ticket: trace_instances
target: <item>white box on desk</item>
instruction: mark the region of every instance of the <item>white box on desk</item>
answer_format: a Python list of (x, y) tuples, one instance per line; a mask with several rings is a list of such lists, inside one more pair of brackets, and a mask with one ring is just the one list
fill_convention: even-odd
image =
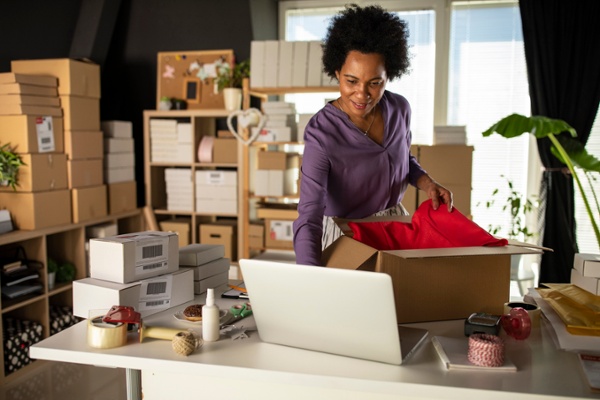
[(600, 279), (598, 278), (586, 276), (582, 275), (581, 272), (574, 268), (572, 268), (570, 278), (571, 283), (595, 295), (600, 296)]
[(91, 277), (118, 283), (129, 283), (177, 271), (179, 267), (178, 236), (175, 232), (146, 231), (90, 240), (90, 273)]
[(189, 268), (182, 268), (174, 273), (126, 284), (117, 283), (93, 278), (85, 278), (73, 282), (73, 314), (78, 317), (89, 318), (90, 310), (107, 310), (115, 305), (128, 306), (132, 307), (144, 317), (175, 306), (191, 301), (194, 297), (193, 270)]
[(574, 257), (574, 263), (573, 268), (577, 270), (581, 275), (587, 277), (600, 278), (600, 254), (596, 254), (576, 253)]
[(224, 245), (208, 244), (196, 243), (198, 244), (190, 244), (179, 249), (179, 262), (180, 266), (187, 266), (194, 267), (203, 265), (223, 258), (225, 254)]
[[(230, 258), (220, 258), (209, 262), (192, 268), (194, 272), (194, 280), (199, 281), (217, 275), (224, 273), (229, 274), (229, 270), (231, 266)], [(221, 245), (220, 247), (225, 248)]]
[(208, 288), (216, 288), (228, 284), (229, 280), (228, 276), (228, 272), (223, 272), (205, 279), (194, 281), (194, 294), (202, 294), (206, 292)]

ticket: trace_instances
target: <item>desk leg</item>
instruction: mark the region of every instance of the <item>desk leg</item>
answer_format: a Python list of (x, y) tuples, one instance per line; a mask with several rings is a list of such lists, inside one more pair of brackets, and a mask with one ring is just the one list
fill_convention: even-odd
[(142, 400), (141, 381), (141, 371), (134, 369), (126, 368), (126, 378), (127, 396), (127, 400)]

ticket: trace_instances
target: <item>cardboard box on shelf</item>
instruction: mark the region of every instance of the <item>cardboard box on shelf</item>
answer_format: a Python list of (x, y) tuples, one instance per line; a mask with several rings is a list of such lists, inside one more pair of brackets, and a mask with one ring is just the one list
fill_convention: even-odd
[[(161, 221), (158, 223), (162, 231), (170, 232), (174, 232), (178, 234), (178, 242), (180, 248), (186, 246), (190, 244), (190, 239), (191, 219), (182, 217)], [(181, 259), (180, 264), (181, 266)]]
[(202, 223), (199, 225), (200, 241), (201, 244), (216, 244), (224, 246), (224, 257), (233, 260), (237, 260), (237, 220), (222, 220), (211, 223)]
[(129, 283), (148, 278), (177, 271), (179, 267), (178, 236), (175, 232), (145, 231), (114, 236), (105, 238), (90, 239), (90, 273), (91, 277), (119, 283)]
[(108, 213), (111, 215), (133, 210), (137, 208), (137, 186), (135, 181), (129, 181), (125, 182), (113, 183), (107, 185), (108, 197)]
[(279, 249), (293, 249), (293, 221), (289, 220), (275, 220), (267, 219), (265, 222), (265, 247)]
[(7, 94), (5, 95), (0, 95), (0, 106), (11, 105), (15, 104), (26, 105), (38, 106), (53, 107), (60, 107), (60, 99), (56, 96), (57, 97), (41, 96), (28, 95), (14, 94)]
[(120, 138), (133, 138), (132, 126), (132, 122), (130, 121), (111, 120), (101, 121), (101, 128), (103, 132), (105, 137)]
[(63, 111), (60, 107), (44, 106), (33, 105), (11, 104), (4, 104), (0, 109), (0, 115), (22, 115), (41, 116), (45, 116), (62, 117)]
[(257, 209), (257, 217), (263, 219), (293, 220), (298, 219), (298, 212), (296, 207), (292, 208), (277, 208), (261, 207)]
[(106, 185), (101, 185), (99, 186), (81, 188), (74, 188), (71, 190), (72, 194), (72, 203), (73, 221), (74, 223), (83, 222), (92, 219), (102, 217), (107, 215), (107, 189)]
[(4, 84), (17, 83), (39, 86), (53, 87), (57, 87), (58, 83), (57, 78), (52, 76), (40, 75), (22, 74), (11, 72), (7, 72), (3, 73), (0, 73), (0, 84)]
[(62, 118), (52, 117), (40, 117), (25, 115), (16, 115), (14, 116), (0, 116), (0, 137), (2, 137), (2, 143), (10, 143), (18, 153), (38, 153), (55, 152), (60, 153), (64, 151), (63, 128), (63, 122)]
[(232, 200), (226, 199), (211, 199), (197, 198), (195, 201), (195, 212), (203, 214), (215, 214), (225, 216), (230, 216), (237, 215), (238, 209), (237, 199)]
[(102, 185), (104, 182), (103, 165), (103, 161), (102, 157), (97, 159), (71, 160), (67, 160), (68, 174), (68, 182), (69, 188), (76, 188)]
[(56, 87), (49, 87), (32, 85), (28, 84), (14, 83), (0, 85), (0, 94), (3, 95), (9, 94), (24, 95), (28, 95), (48, 97), (58, 97), (58, 91)]
[(11, 213), (15, 229), (28, 230), (33, 230), (62, 225), (70, 224), (72, 219), (71, 210), (71, 195), (68, 189), (42, 192), (0, 192), (0, 204)]
[(73, 282), (73, 314), (78, 317), (85, 318), (90, 318), (90, 312), (97, 310), (107, 311), (114, 305), (130, 306), (140, 313), (142, 318), (185, 303), (194, 299), (194, 282), (192, 269), (182, 268), (177, 271), (157, 277), (125, 284), (112, 282), (93, 278), (85, 278)]
[(238, 148), (238, 141), (234, 138), (215, 138), (213, 144), (213, 163), (226, 163), (237, 164), (238, 160), (237, 156)]
[(62, 108), (64, 115), (64, 127), (65, 131), (70, 130), (100, 131), (100, 102), (99, 98), (95, 98), (74, 96), (64, 96), (60, 96)]
[(264, 224), (254, 223), (249, 224), (248, 241), (248, 247), (258, 249), (264, 248), (264, 233), (265, 229)]
[(133, 181), (135, 178), (135, 171), (133, 166), (128, 167), (114, 168), (104, 168), (104, 178), (105, 182), (111, 184), (115, 183)]
[[(16, 186), (16, 191), (21, 192), (34, 192), (67, 189), (67, 164), (66, 155), (62, 153), (43, 153), (41, 154), (21, 154), (21, 159), (26, 164), (19, 167), (18, 174), (18, 186)], [(6, 186), (0, 186), (0, 191), (13, 191), (12, 187)]]
[(284, 170), (299, 167), (299, 158), (298, 154), (294, 153), (283, 152), (277, 151), (262, 151), (258, 153), (258, 165), (257, 169), (262, 170)]
[(104, 143), (104, 149), (105, 153), (130, 153), (134, 152), (134, 138), (106, 138), (105, 136)]
[(60, 95), (67, 95), (84, 96), (94, 98), (100, 98), (101, 93), (100, 78), (100, 66), (94, 63), (75, 60), (73, 59), (64, 58), (62, 59), (19, 60), (11, 60), (11, 71), (17, 73), (54, 76), (58, 78), (58, 91)]
[[(418, 160), (422, 167), (437, 181), (443, 185), (458, 184), (464, 184), (464, 177), (471, 177), (472, 173), (472, 157), (474, 146), (458, 145), (437, 145), (431, 146), (419, 145), (419, 149)], [(452, 168), (447, 167), (452, 164)]]
[[(510, 300), (510, 266), (511, 256), (517, 254), (540, 254), (541, 250), (517, 246), (444, 248), (408, 250), (380, 251), (346, 236), (342, 236), (323, 251), (322, 265), (330, 267), (376, 271), (389, 274), (392, 278), (394, 289), (398, 323), (461, 319), (468, 317), (471, 313), (482, 312), (501, 315), (503, 311), (503, 304)], [(405, 217), (397, 220), (408, 221)]]
[(103, 136), (102, 131), (79, 131), (65, 130), (64, 132), (65, 152), (70, 160), (89, 159), (96, 159), (104, 157), (103, 146)]

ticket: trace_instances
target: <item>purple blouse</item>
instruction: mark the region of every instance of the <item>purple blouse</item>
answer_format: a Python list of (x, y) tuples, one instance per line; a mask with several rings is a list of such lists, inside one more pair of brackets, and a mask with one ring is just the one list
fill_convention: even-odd
[(305, 146), (301, 170), (300, 198), (298, 207), (299, 217), (294, 223), (294, 247), (297, 264), (321, 265), (321, 240), (323, 232), (323, 215), (346, 218), (363, 218), (396, 205), (400, 203), (409, 183), (416, 187), (417, 179), (425, 173), (410, 151), (411, 140), (410, 127), (411, 110), (408, 101), (400, 95), (386, 91), (379, 103), (384, 121), (384, 136), (383, 145), (378, 144), (363, 134), (342, 111), (329, 103), (313, 116), (305, 128), (304, 136)]

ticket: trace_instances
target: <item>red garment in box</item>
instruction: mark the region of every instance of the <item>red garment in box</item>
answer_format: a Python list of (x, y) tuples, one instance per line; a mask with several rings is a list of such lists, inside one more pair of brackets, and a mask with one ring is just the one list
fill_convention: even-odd
[(444, 205), (440, 205), (439, 210), (434, 210), (430, 199), (421, 204), (414, 214), (411, 223), (405, 223), (397, 221), (362, 222), (349, 222), (348, 225), (354, 233), (354, 239), (378, 250), (396, 250), (438, 248), (479, 246), (504, 246), (508, 244), (507, 239), (499, 239), (493, 236), (455, 209), (450, 214)]

